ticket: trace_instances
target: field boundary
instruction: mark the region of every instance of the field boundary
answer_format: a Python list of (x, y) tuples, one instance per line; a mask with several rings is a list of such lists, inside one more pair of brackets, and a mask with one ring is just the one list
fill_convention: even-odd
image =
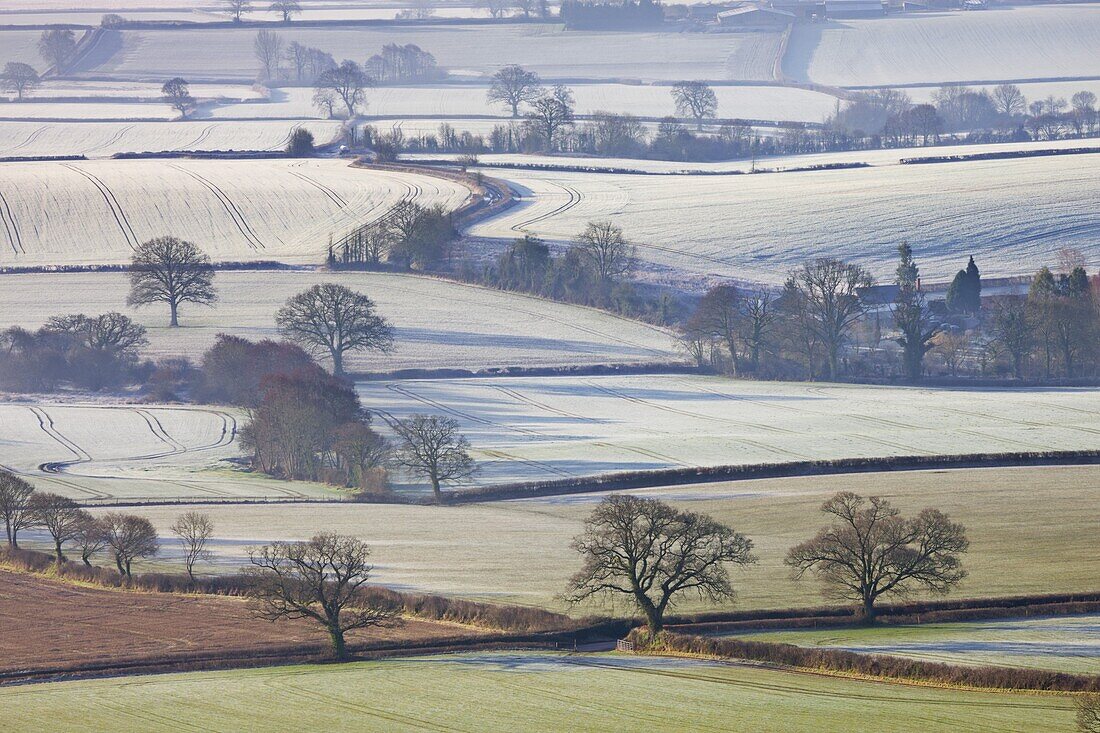
[(761, 464), (729, 465), (700, 468), (676, 468), (614, 473), (597, 476), (495, 485), (444, 493), (444, 503), (456, 504), (544, 497), (575, 494), (770, 478), (958, 468), (978, 468), (1100, 464), (1100, 449), (1086, 450), (976, 454), (899, 456), (876, 458), (858, 458)]

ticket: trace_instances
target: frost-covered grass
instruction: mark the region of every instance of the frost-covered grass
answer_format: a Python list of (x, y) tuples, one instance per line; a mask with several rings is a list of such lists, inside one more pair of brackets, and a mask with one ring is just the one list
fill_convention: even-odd
[(18, 103), (11, 103), (0, 105), (0, 118), (18, 120), (118, 120), (122, 121), (145, 120), (169, 120), (177, 117), (177, 113), (166, 104), (151, 102), (70, 102), (25, 101)]
[(365, 406), (400, 417), (419, 412), (445, 413), (457, 419), (482, 463), (480, 483), (584, 476), (617, 471), (859, 457), (1085, 449), (1095, 447), (1100, 430), (1100, 389), (1013, 390), (957, 390), (740, 381), (701, 376), (639, 375), (629, 376), (431, 380), (358, 383), (358, 390)]
[(33, 730), (46, 719), (57, 733), (119, 727), (119, 720), (135, 720), (130, 730), (197, 728), (266, 730), (311, 729), (342, 732), (414, 730), (472, 730), (493, 732), (570, 730), (579, 733), (616, 730), (681, 731), (758, 730), (779, 733), (817, 733), (826, 729), (861, 733), (957, 733), (960, 729), (1039, 732), (1068, 730), (1073, 720), (1072, 702), (1062, 699), (890, 685), (683, 659), (543, 652), (495, 652), (317, 666), (300, 666), (65, 682), (0, 689), (0, 703), (15, 730)]
[(396, 350), (390, 354), (358, 353), (348, 356), (348, 369), (358, 371), (388, 371), (407, 368), (443, 368), (536, 367), (614, 363), (665, 362), (677, 360), (672, 336), (665, 330), (591, 309), (547, 301), (518, 294), (409, 275), (374, 273), (339, 273), (308, 271), (220, 271), (215, 277), (220, 299), (214, 308), (182, 306), (180, 328), (167, 328), (167, 311), (156, 306), (135, 310), (125, 307), (128, 279), (124, 273), (91, 273), (0, 275), (0, 329), (13, 325), (36, 328), (52, 315), (71, 312), (96, 313), (122, 309), (149, 329), (149, 357), (185, 356), (197, 361), (220, 332), (256, 339), (278, 338), (273, 316), (290, 296), (319, 282), (336, 282), (369, 295), (396, 328)]
[[(487, 77), (506, 63), (518, 63), (548, 78), (677, 80), (687, 78), (746, 80), (771, 80), (780, 37), (779, 33), (695, 34), (680, 33), (564, 31), (561, 26), (519, 24), (504, 26), (465, 26), (299, 29), (279, 29), (284, 39), (324, 49), (337, 58), (361, 59), (388, 43), (413, 43), (433, 53), (441, 66), (457, 77)], [(256, 64), (252, 48), (254, 31), (245, 29), (211, 29), (198, 31), (125, 31), (108, 35), (77, 73), (120, 78), (155, 79), (179, 75), (194, 79), (219, 79), (250, 80), (255, 77)]]
[(0, 454), (4, 466), (22, 475), (39, 488), (69, 496), (82, 502), (212, 500), (251, 498), (336, 498), (338, 493), (318, 484), (280, 482), (236, 470), (225, 460), (239, 456), (236, 434), (242, 417), (237, 411), (194, 407), (29, 402), (25, 403), (0, 403)]
[(0, 121), (0, 156), (17, 157), (84, 155), (89, 158), (108, 158), (116, 153), (131, 152), (198, 151), (270, 151), (283, 149), (293, 129), (300, 126), (310, 131), (318, 145), (328, 144), (338, 136), (341, 124), (336, 121), (287, 121), (283, 120), (227, 121), (193, 120), (189, 121), (141, 122), (88, 122)]
[(866, 654), (886, 654), (954, 664), (990, 665), (1046, 669), (1081, 674), (1100, 674), (1100, 616), (1093, 615), (917, 625), (913, 626), (888, 626), (740, 634), (736, 636), (756, 640), (843, 649)]
[(943, 12), (868, 19), (851, 19), (796, 25), (783, 64), (784, 72), (794, 79), (838, 86), (866, 85), (875, 86), (912, 83), (1049, 79), (1100, 75), (1100, 56), (1095, 52), (1100, 39), (1100, 7), (1085, 4), (1000, 8), (979, 12)]
[(197, 242), (215, 261), (270, 260), (315, 264), (324, 263), (330, 240), (371, 219), (382, 216), (399, 201), (408, 197), (424, 205), (440, 204), (447, 210), (456, 209), (471, 193), (464, 185), (441, 178), (349, 167), (345, 160), (146, 160), (0, 164), (0, 186), (16, 235), (7, 227), (0, 250), (0, 265), (112, 264), (128, 262), (134, 246), (153, 237), (170, 234)]
[[(1095, 590), (1100, 564), (1095, 548), (1095, 527), (1100, 521), (1100, 491), (1094, 466), (899, 472), (786, 478), (671, 487), (627, 492), (668, 501), (683, 509), (707, 513), (751, 537), (760, 563), (731, 576), (738, 595), (734, 607), (742, 609), (802, 607), (828, 603), (813, 581), (795, 582), (782, 561), (789, 547), (812, 536), (826, 521), (818, 507), (829, 497), (842, 490), (884, 496), (908, 514), (933, 505), (965, 525), (972, 545), (963, 562), (970, 574), (954, 597)], [(568, 544), (582, 529), (583, 520), (606, 494), (599, 493), (446, 507), (382, 505), (204, 506), (213, 518), (215, 563), (203, 571), (232, 572), (247, 562), (246, 547), (275, 540), (307, 539), (320, 530), (359, 535), (372, 546), (376, 580), (392, 587), (567, 610), (558, 597), (581, 560)], [(140, 509), (164, 534), (182, 509), (167, 506)], [(686, 599), (680, 611), (731, 608)], [(627, 610), (588, 605), (572, 609), (577, 614)], [(166, 544), (170, 560), (179, 550)]]
[[(742, 176), (636, 176), (616, 174), (494, 170), (490, 174), (513, 182), (522, 203), (471, 229), (474, 235), (509, 239), (527, 232), (553, 240), (569, 240), (583, 230), (588, 221), (607, 219), (623, 227), (627, 236), (638, 244), (638, 257), (645, 263), (680, 272), (781, 282), (789, 270), (814, 257), (831, 256), (858, 262), (883, 279), (892, 277), (896, 245), (906, 239), (913, 247), (925, 278), (947, 279), (973, 254), (986, 275), (1014, 275), (1034, 272), (1061, 247), (1078, 247), (1095, 268), (1100, 249), (1094, 234), (1100, 223), (1095, 184), (1097, 156), (1084, 155)], [(898, 151), (878, 151), (883, 156), (898, 157)]]
[(5, 30), (0, 32), (0, 67), (9, 62), (18, 62), (27, 63), (42, 71), (45, 65), (39, 56), (36, 48), (41, 32), (30, 30)]

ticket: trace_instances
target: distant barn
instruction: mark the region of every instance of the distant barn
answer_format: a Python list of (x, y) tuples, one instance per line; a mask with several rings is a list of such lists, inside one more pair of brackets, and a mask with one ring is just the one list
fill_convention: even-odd
[(825, 0), (825, 14), (827, 18), (852, 18), (881, 16), (885, 14), (885, 10), (882, 0)]
[(790, 12), (760, 5), (746, 5), (738, 8), (722, 11), (717, 14), (717, 21), (722, 28), (737, 29), (771, 29), (782, 28), (792, 23), (795, 18), (795, 14)]

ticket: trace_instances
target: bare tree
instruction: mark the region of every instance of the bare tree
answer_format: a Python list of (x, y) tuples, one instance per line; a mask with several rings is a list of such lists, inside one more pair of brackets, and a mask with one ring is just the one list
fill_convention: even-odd
[(491, 18), (498, 19), (502, 17), (510, 5), (509, 0), (480, 0), (480, 4), (490, 13)]
[(772, 332), (776, 319), (776, 314), (773, 305), (771, 293), (765, 289), (760, 289), (746, 296), (744, 300), (743, 310), (745, 321), (745, 333), (744, 337), (748, 344), (750, 365), (754, 373), (758, 370), (762, 357), (768, 352)]
[(696, 329), (723, 343), (727, 349), (734, 373), (740, 370), (740, 353), (739, 346), (743, 324), (743, 296), (733, 284), (722, 284), (710, 288), (701, 299), (689, 322), (689, 328)]
[(107, 539), (105, 528), (102, 522), (86, 512), (82, 517), (73, 541), (80, 550), (82, 563), (87, 567), (92, 567), (91, 558), (106, 547)]
[(368, 563), (370, 551), (367, 545), (357, 538), (331, 533), (315, 535), (309, 542), (282, 543), (278, 542), (248, 552), (252, 566), (251, 611), (254, 617), (275, 622), (280, 619), (312, 619), (323, 625), (329, 634), (335, 658), (342, 659), (347, 657), (345, 633), (356, 629), (393, 627), (401, 621), (394, 610), (374, 603), (360, 592), (374, 568)]
[(651, 633), (661, 631), (665, 612), (679, 595), (694, 594), (713, 602), (732, 600), (734, 593), (728, 571), (728, 565), (746, 566), (757, 561), (751, 553), (752, 542), (745, 536), (703, 514), (681, 511), (661, 501), (626, 495), (612, 495), (603, 500), (585, 522), (584, 532), (573, 540), (572, 545), (584, 558), (584, 567), (570, 579), (565, 599), (574, 604), (600, 595), (629, 597), (645, 616)]
[(12, 549), (19, 549), (18, 540), (18, 532), (35, 526), (36, 517), (33, 511), (32, 498), (34, 490), (30, 483), (8, 471), (0, 469), (0, 517), (4, 519), (7, 540), (9, 545)]
[(1076, 711), (1076, 725), (1079, 733), (1100, 733), (1100, 693), (1085, 693), (1074, 696), (1074, 700)]
[(956, 377), (965, 357), (971, 341), (963, 331), (948, 331), (937, 334), (933, 342), (933, 352), (940, 358), (952, 377)]
[(403, 420), (393, 421), (390, 426), (398, 436), (400, 442), (395, 461), (412, 473), (428, 478), (436, 501), (442, 500), (441, 484), (468, 479), (476, 473), (476, 464), (469, 454), (470, 444), (460, 432), (458, 422), (452, 418), (432, 415), (417, 414)]
[(82, 524), (89, 515), (72, 499), (52, 493), (40, 493), (36, 492), (29, 502), (35, 525), (44, 528), (54, 541), (56, 562), (60, 565), (66, 560), (61, 549), (64, 543), (74, 539), (79, 535)]
[(284, 59), (288, 61), (293, 67), (295, 75), (295, 80), (300, 82), (304, 79), (305, 73), (310, 64), (311, 48), (297, 41), (293, 41), (288, 44), (284, 53)]
[(963, 525), (951, 522), (939, 509), (927, 508), (911, 519), (906, 519), (885, 499), (878, 497), (866, 499), (851, 492), (841, 492), (824, 503), (821, 510), (837, 519), (836, 523), (821, 529), (814, 538), (792, 548), (784, 561), (793, 568), (796, 579), (811, 570), (824, 582), (829, 593), (839, 597), (860, 602), (864, 619), (869, 623), (874, 621), (876, 600), (885, 595), (903, 595), (918, 587), (937, 593), (946, 593), (966, 577), (959, 557), (969, 546)]
[(154, 238), (139, 246), (132, 258), (130, 268), (131, 287), (127, 300), (128, 305), (141, 306), (159, 302), (168, 304), (170, 308), (170, 327), (178, 327), (178, 307), (185, 302), (201, 305), (211, 305), (218, 299), (213, 285), (214, 271), (209, 258), (195, 244), (170, 236)]
[(279, 74), (279, 64), (283, 55), (283, 41), (281, 36), (277, 33), (263, 29), (258, 32), (254, 40), (254, 55), (261, 65), (261, 73), (264, 79), (277, 79)]
[(633, 269), (635, 261), (635, 246), (625, 239), (622, 228), (607, 221), (601, 222), (589, 222), (583, 232), (578, 235), (575, 244), (592, 268), (600, 283), (605, 285), (628, 273)]
[(1001, 84), (993, 89), (992, 96), (996, 106), (997, 111), (1003, 115), (1010, 116), (1020, 115), (1026, 113), (1026, 99), (1017, 85), (1013, 84)]
[(1012, 361), (1014, 377), (1023, 378), (1024, 367), (1034, 344), (1034, 325), (1025, 299), (1010, 295), (990, 297), (988, 312), (989, 331), (995, 344), (1002, 350), (1009, 355)]
[(155, 556), (159, 551), (159, 541), (155, 528), (149, 520), (141, 516), (112, 512), (101, 518), (106, 546), (112, 551), (118, 572), (128, 579), (132, 579), (131, 564), (135, 559)]
[(0, 82), (5, 90), (16, 92), (17, 99), (21, 100), (28, 94), (40, 85), (41, 81), (37, 71), (28, 64), (20, 62), (7, 62), (2, 73), (0, 73)]
[(487, 93), (487, 100), (491, 103), (498, 103), (506, 105), (510, 108), (513, 118), (519, 118), (519, 106), (524, 103), (535, 102), (541, 95), (543, 91), (538, 73), (528, 71), (517, 65), (509, 65), (500, 69), (493, 75), (490, 88)]
[(55, 76), (63, 73), (76, 54), (76, 40), (74, 32), (68, 29), (52, 29), (43, 31), (39, 39), (37, 46), (40, 56), (52, 65)]
[(290, 23), (293, 15), (302, 13), (302, 9), (298, 0), (275, 0), (268, 9), (272, 12), (277, 12), (281, 14), (284, 23)]
[(839, 354), (851, 328), (864, 313), (864, 306), (858, 294), (859, 289), (871, 286), (873, 279), (863, 267), (828, 258), (819, 258), (792, 273), (790, 284), (796, 291), (805, 307), (807, 318), (803, 325), (810, 330), (824, 349), (829, 378), (835, 379), (839, 373)]
[(315, 84), (315, 88), (318, 93), (326, 91), (332, 92), (344, 103), (349, 120), (357, 114), (356, 110), (363, 104), (365, 97), (365, 90), (370, 86), (370, 80), (358, 63), (350, 60), (344, 60), (337, 66), (326, 70), (317, 77)]
[(334, 91), (330, 89), (315, 89), (312, 99), (313, 105), (325, 113), (327, 119), (332, 119), (335, 115), (335, 109), (339, 101), (338, 97)]
[(42, 329), (46, 333), (63, 333), (78, 338), (85, 347), (98, 351), (113, 351), (117, 353), (133, 352), (138, 348), (148, 344), (145, 327), (123, 314), (116, 312), (110, 312), (90, 317), (83, 314), (72, 314), (50, 317)]
[(162, 85), (161, 92), (164, 101), (180, 113), (182, 117), (186, 117), (196, 107), (196, 100), (189, 92), (189, 83), (181, 77), (175, 77), (167, 81)]
[(333, 375), (344, 375), (344, 354), (350, 351), (362, 349), (387, 352), (393, 348), (393, 329), (385, 318), (377, 314), (374, 302), (368, 297), (339, 284), (326, 283), (317, 285), (289, 299), (276, 316), (276, 323), (282, 335), (289, 340), (297, 343), (313, 353), (327, 352), (333, 363)]
[(912, 256), (912, 248), (904, 241), (898, 246), (899, 258), (896, 281), (898, 291), (892, 311), (894, 322), (900, 333), (896, 340), (903, 350), (903, 364), (907, 377), (912, 381), (919, 380), (923, 372), (923, 358), (934, 346), (933, 339), (940, 330), (939, 325), (933, 318), (920, 287), (919, 270)]
[(246, 13), (250, 12), (254, 9), (250, 0), (219, 0), (220, 4), (231, 14), (234, 23), (238, 23), (242, 22), (242, 16)]
[(190, 511), (181, 515), (169, 529), (179, 538), (184, 548), (184, 562), (189, 579), (194, 582), (194, 567), (197, 562), (209, 560), (211, 554), (207, 548), (208, 543), (213, 534), (214, 526), (209, 514), (194, 511)]
[(698, 130), (702, 130), (702, 123), (705, 118), (714, 118), (717, 110), (717, 98), (712, 88), (703, 81), (683, 81), (674, 85), (671, 92), (676, 105), (677, 113), (681, 116), (695, 119)]
[(545, 141), (545, 150), (552, 151), (561, 131), (574, 125), (574, 102), (572, 92), (565, 86), (557, 85), (552, 92), (544, 92), (531, 102), (531, 109), (525, 117), (525, 123), (531, 132)]

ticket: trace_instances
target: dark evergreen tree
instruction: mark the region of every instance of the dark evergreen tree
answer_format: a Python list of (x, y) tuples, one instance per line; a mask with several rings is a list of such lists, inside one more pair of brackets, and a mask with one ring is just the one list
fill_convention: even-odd
[(915, 382), (920, 379), (923, 369), (923, 358), (933, 347), (932, 339), (939, 331), (939, 325), (932, 322), (931, 315), (919, 286), (919, 269), (913, 259), (911, 246), (904, 242), (898, 246), (899, 259), (896, 280), (899, 289), (893, 309), (894, 322), (901, 334), (896, 340), (903, 349), (903, 365), (907, 378)]

